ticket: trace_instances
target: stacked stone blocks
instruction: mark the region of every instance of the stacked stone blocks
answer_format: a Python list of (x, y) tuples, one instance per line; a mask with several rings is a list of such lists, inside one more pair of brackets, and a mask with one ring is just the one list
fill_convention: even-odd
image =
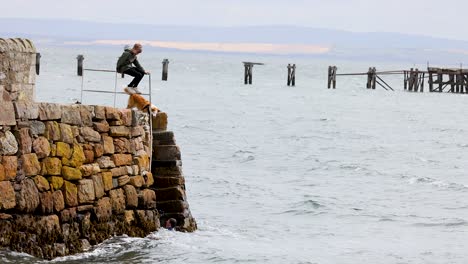
[(155, 178), (155, 183), (153, 187), (158, 198), (157, 203), (157, 208), (161, 216), (161, 225), (164, 225), (166, 220), (173, 217), (177, 220), (179, 230), (191, 232), (196, 230), (197, 226), (195, 221), (191, 214), (187, 200), (185, 185), (185, 179), (182, 170), (181, 153), (179, 148), (176, 143), (173, 131), (166, 131), (167, 123), (167, 117), (164, 113), (157, 116), (153, 122), (153, 148), (152, 171)]
[[(196, 224), (188, 208), (185, 195), (185, 187), (180, 165), (180, 154), (173, 138), (172, 132), (163, 132), (167, 127), (167, 114), (159, 113), (155, 118), (153, 124), (156, 131), (155, 143), (151, 146), (151, 132), (148, 125), (148, 115), (137, 111), (100, 106), (66, 105), (34, 102), (35, 62), (35, 48), (29, 40), (19, 39), (0, 39), (0, 246), (46, 259), (82, 252), (114, 235), (144, 236), (158, 229), (161, 221), (170, 216), (179, 219), (179, 230), (192, 231), (196, 229)], [(158, 159), (150, 172), (150, 154), (157, 155)], [(172, 141), (158, 141), (164, 133), (172, 136)], [(163, 200), (156, 201), (157, 191)], [(159, 173), (155, 179), (154, 172)]]
[[(154, 190), (150, 189), (154, 183), (153, 175), (149, 170), (150, 159), (147, 133), (143, 125), (138, 124), (137, 113), (127, 109), (121, 110), (109, 107), (39, 103), (37, 114), (29, 114), (34, 119), (18, 119), (18, 125), (14, 127), (3, 126), (4, 133), (0, 141), (8, 143), (12, 150), (1, 147), (0, 184), (0, 209), (2, 222), (0, 225), (1, 245), (6, 246), (19, 242), (13, 249), (34, 254), (40, 257), (49, 258), (79, 252), (116, 234), (126, 234), (134, 236), (143, 236), (159, 228), (159, 215), (156, 209), (156, 195)], [(46, 241), (39, 233), (40, 223), (44, 223), (52, 237)], [(22, 225), (17, 225), (18, 221), (25, 221), (29, 223), (25, 230)], [(42, 248), (35, 247), (45, 244), (49, 246)]]

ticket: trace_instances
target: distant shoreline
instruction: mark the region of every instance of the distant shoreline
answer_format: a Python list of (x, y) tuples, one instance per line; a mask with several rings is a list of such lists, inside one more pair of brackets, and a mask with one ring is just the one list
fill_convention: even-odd
[(187, 51), (206, 51), (215, 52), (238, 53), (249, 53), (272, 54), (282, 55), (293, 54), (316, 55), (328, 54), (332, 49), (327, 46), (313, 45), (283, 44), (261, 43), (232, 43), (210, 42), (187, 42), (138, 40), (95, 40), (93, 41), (65, 41), (63, 45), (80, 45), (85, 46), (108, 45), (120, 45), (118, 46), (130, 45), (137, 42), (141, 43), (146, 46), (169, 49), (173, 49)]

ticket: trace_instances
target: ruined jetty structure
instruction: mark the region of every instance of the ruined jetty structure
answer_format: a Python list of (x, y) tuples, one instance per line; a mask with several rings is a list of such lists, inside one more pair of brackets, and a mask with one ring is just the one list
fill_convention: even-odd
[[(31, 41), (24, 39), (0, 39), (0, 247), (48, 259), (83, 252), (111, 237), (125, 234), (131, 236), (143, 237), (156, 230), (169, 218), (176, 218), (179, 230), (190, 232), (196, 230), (196, 223), (190, 212), (185, 191), (185, 183), (181, 167), (181, 156), (172, 131), (167, 131), (167, 114), (160, 113), (152, 119), (146, 114), (139, 111), (102, 106), (78, 105), (64, 105), (34, 101), (36, 70), (36, 49)], [(148, 124), (148, 120), (153, 120), (153, 131)]]
[(401, 70), (379, 71), (374, 67), (370, 67), (367, 72), (351, 73), (343, 73), (337, 74), (337, 66), (328, 66), (328, 89), (336, 89), (336, 76), (367, 76), (367, 80), (366, 89), (376, 89), (377, 85), (382, 88), (388, 91), (395, 91), (383, 78), (383, 76), (396, 75), (404, 76), (403, 77), (404, 90), (410, 92), (424, 92), (424, 87), (426, 80), (429, 88), (429, 92), (443, 92), (459, 94), (468, 93), (468, 70), (460, 68), (447, 68), (427, 67), (427, 71), (412, 68), (408, 70)]

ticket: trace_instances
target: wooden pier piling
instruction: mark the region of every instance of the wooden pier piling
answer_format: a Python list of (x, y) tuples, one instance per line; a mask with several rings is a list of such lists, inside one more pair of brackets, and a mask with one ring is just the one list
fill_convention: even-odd
[(83, 76), (83, 64), (84, 56), (82, 55), (78, 55), (77, 58), (77, 75), (79, 76)]
[(333, 89), (336, 89), (336, 81), (337, 67), (335, 66), (329, 66), (328, 69), (328, 89), (331, 89), (333, 86)]
[(40, 73), (40, 61), (41, 55), (40, 53), (36, 53), (36, 62), (35, 66), (36, 74), (39, 75)]
[(374, 67), (370, 67), (367, 73), (368, 78), (367, 81), (367, 89), (376, 89), (376, 68)]
[(167, 81), (168, 79), (168, 67), (169, 61), (168, 59), (164, 59), (162, 62), (163, 66), (162, 67), (162, 81)]
[(295, 86), (295, 80), (296, 66), (294, 63), (291, 67), (291, 64), (288, 64), (287, 69), (288, 69), (287, 86)]
[[(468, 93), (468, 70), (462, 69), (446, 68), (442, 68), (428, 67), (429, 87), (429, 92), (443, 92), (447, 89), (446, 93), (447, 92), (454, 93)], [(438, 76), (434, 80), (434, 76)], [(446, 88), (450, 87), (449, 89)]]
[(244, 66), (244, 83), (245, 85), (249, 84), (250, 85), (252, 84), (253, 76), (253, 66), (256, 65), (264, 65), (263, 63), (247, 62), (243, 62)]

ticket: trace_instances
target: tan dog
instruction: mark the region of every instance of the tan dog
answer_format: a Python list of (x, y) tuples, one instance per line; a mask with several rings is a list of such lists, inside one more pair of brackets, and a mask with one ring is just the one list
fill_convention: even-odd
[(127, 108), (130, 109), (135, 107), (136, 108), (140, 110), (145, 112), (149, 110), (149, 107), (151, 107), (151, 112), (155, 115), (160, 111), (156, 106), (152, 104), (142, 96), (139, 94), (134, 93), (132, 90), (127, 88), (124, 89), (125, 93), (126, 93), (130, 95), (128, 101)]

